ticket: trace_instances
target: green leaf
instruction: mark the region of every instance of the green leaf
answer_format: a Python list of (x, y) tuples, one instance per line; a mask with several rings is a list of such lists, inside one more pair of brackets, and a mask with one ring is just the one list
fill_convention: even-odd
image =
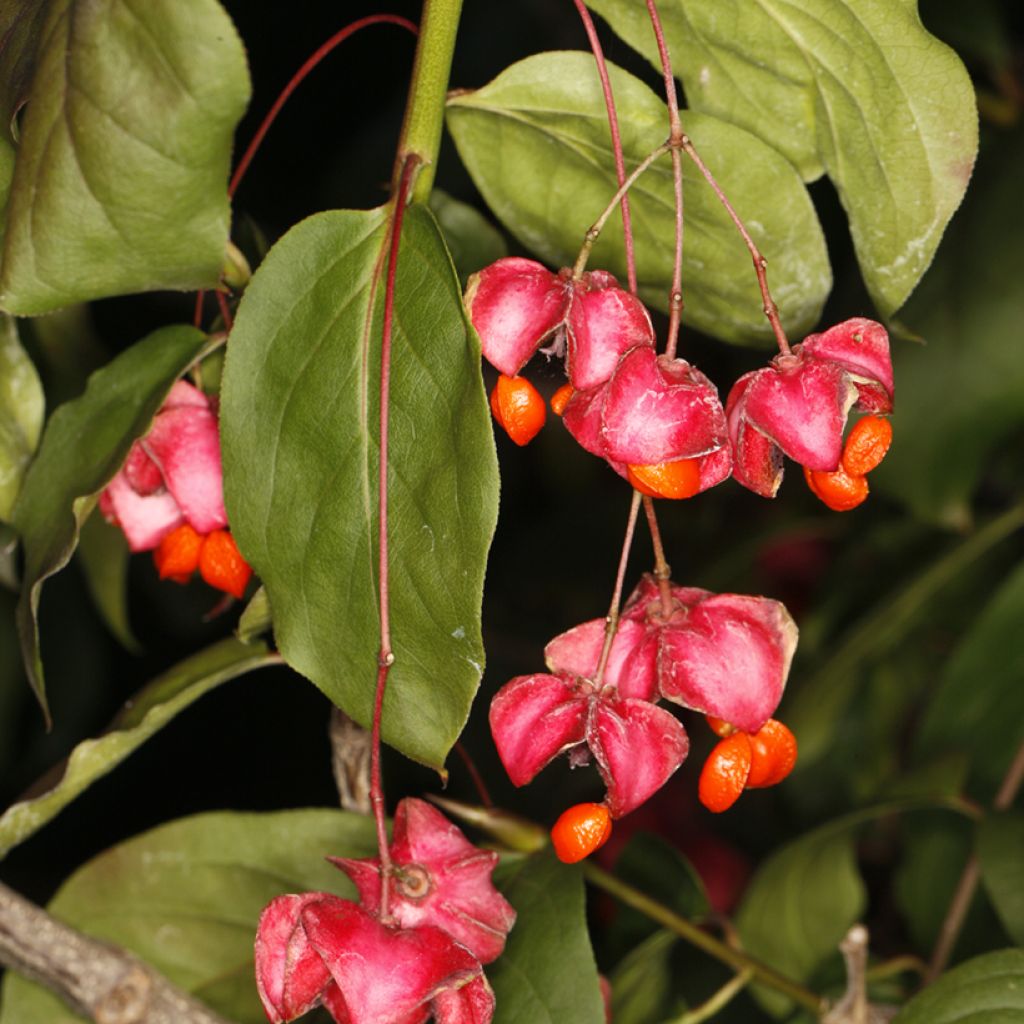
[(517, 920), (501, 957), (487, 971), (498, 1004), (493, 1024), (603, 1024), (605, 1017), (594, 959), (586, 927), (583, 881), (578, 867), (562, 865), (548, 848), (496, 873), (495, 882), (517, 912)]
[(211, 287), (216, 284), (224, 256), (230, 214), (226, 190), (233, 131), (248, 102), (249, 84), (243, 49), (229, 18), (215, 0), (52, 0), (47, 6), (35, 71), (25, 112), (9, 201), (0, 272), (0, 307), (18, 314), (38, 314), (84, 299), (155, 289)]
[(127, 577), (130, 552), (123, 534), (120, 529), (107, 523), (103, 516), (94, 512), (82, 524), (76, 553), (94, 604), (104, 622), (117, 640), (131, 653), (140, 653), (141, 648), (131, 630), (127, 599)]
[[(305, 220), (277, 243), (254, 276), (240, 305), (226, 359), (221, 415), (226, 497), (234, 536), (268, 591), (277, 643), (287, 663), (312, 680), (344, 712), (367, 728), (371, 723), (380, 636), (377, 579), (377, 489), (381, 318), (384, 288), (379, 276), (389, 225), (387, 210), (326, 212)], [(416, 760), (439, 769), (466, 720), (484, 665), (480, 623), (483, 571), (496, 516), (497, 464), (475, 338), (464, 317), (457, 280), (435, 224), (427, 210), (413, 206), (406, 213), (397, 278), (391, 385), (389, 462), (390, 619), (395, 661), (389, 676), (383, 719), (384, 740)]]
[(13, 512), (13, 523), (21, 536), (25, 553), (23, 594), (17, 612), (19, 634), (29, 679), (45, 713), (47, 709), (43, 671), (38, 645), (37, 614), (43, 581), (67, 565), (77, 545), (80, 527), (93, 509), (96, 497), (121, 466), (133, 441), (145, 433), (175, 380), (209, 346), (206, 336), (191, 326), (165, 327), (145, 337), (91, 376), (83, 395), (57, 408), (47, 424), (38, 454), (27, 474)]
[(36, 53), (46, 11), (45, 0), (0, 0), (0, 130), (5, 140), (16, 141), (14, 123), (17, 113), (26, 100), (35, 66)]
[(679, 1011), (683, 1007), (677, 1006), (669, 1009), (672, 990), (673, 971), (671, 965), (671, 952), (679, 938), (668, 929), (658, 929), (621, 960), (609, 977), (612, 994), (612, 1020), (617, 1024), (647, 1024), (665, 1019), (669, 1013)]
[(501, 233), (474, 207), (455, 199), (435, 186), (430, 193), (429, 208), (437, 220), (451, 255), (461, 282), (465, 283), (468, 277), (491, 263), (507, 255), (507, 245)]
[(265, 587), (261, 586), (255, 592), (239, 618), (236, 634), (243, 643), (249, 644), (272, 628), (272, 619), (269, 602)]
[[(351, 898), (355, 891), (344, 875), (323, 859), (326, 854), (360, 857), (371, 856), (376, 850), (373, 819), (336, 810), (300, 810), (266, 814), (210, 813), (176, 821), (122, 843), (89, 862), (68, 880), (48, 907), (56, 916), (90, 935), (129, 948), (183, 988), (238, 1024), (266, 1024), (254, 981), (253, 944), (259, 913), (270, 900), (281, 893), (327, 890)], [(0, 1024), (71, 1024), (80, 1020), (51, 994), (8, 972), (4, 985)]]
[(949, 971), (911, 1000), (894, 1018), (893, 1024), (1024, 1024), (1024, 952), (1017, 950), (1002, 950), (979, 956)]
[[(449, 99), (447, 121), (465, 165), (494, 213), (526, 247), (554, 266), (573, 264), (588, 229), (616, 193), (617, 184), (603, 97), (592, 57), (583, 53), (544, 53), (514, 64), (482, 89)], [(816, 323), (832, 281), (820, 226), (808, 194), (795, 170), (778, 152), (749, 133), (712, 117), (696, 114), (687, 118), (687, 132), (720, 182), (770, 264), (769, 280), (787, 329), (796, 333)], [(689, 160), (684, 160), (686, 223), (683, 278), (686, 316), (696, 327), (729, 341), (762, 341), (772, 338), (748, 252), (722, 206)], [(633, 187), (630, 196), (641, 296), (655, 307), (666, 310), (674, 257), (674, 201), (670, 158), (664, 155)], [(664, 142), (667, 135), (667, 108), (645, 84), (613, 65), (609, 68), (620, 119), (627, 172)], [(596, 244), (589, 264), (626, 275), (621, 220), (616, 212)]]
[(1013, 941), (1024, 947), (1024, 812), (1011, 812), (987, 816), (979, 826), (977, 850), (983, 882), (996, 912)]
[[(747, 889), (735, 922), (745, 950), (794, 980), (805, 982), (828, 957), (836, 954), (840, 940), (866, 909), (867, 893), (857, 869), (854, 843), (857, 829), (872, 812), (863, 812), (829, 823), (782, 847), (761, 865)], [(774, 1015), (781, 1016), (793, 1005), (788, 998), (761, 986), (754, 989), (760, 1002)]]
[(971, 523), (970, 499), (984, 473), (990, 450), (1015, 435), (1024, 423), (1024, 362), (1020, 353), (1020, 326), (1024, 319), (1024, 298), (1016, 269), (1024, 259), (1024, 204), (1019, 203), (1020, 169), (1024, 160), (1024, 131), (990, 139), (980, 161), (977, 180), (921, 288), (901, 314), (901, 319), (925, 339), (926, 345), (898, 345), (893, 352), (898, 392), (893, 449), (871, 482), (905, 502), (920, 519), (962, 529)]
[(1024, 563), (1019, 564), (998, 589), (949, 659), (929, 699), (913, 747), (918, 760), (949, 752), (961, 752), (970, 755), (971, 779), (985, 794), (994, 794), (1022, 738), (1021, 723), (1024, 719), (1024, 688), (1020, 684), (1024, 668), (1024, 646), (1020, 629), (1024, 613)]
[(38, 444), (44, 416), (45, 400), (37, 372), (21, 345), (15, 319), (0, 314), (0, 520), (8, 520), (16, 498), (28, 463)]
[[(931, 261), (945, 227), (963, 197), (977, 152), (978, 132), (973, 86), (957, 54), (923, 29), (914, 0), (762, 0), (754, 6), (742, 0), (668, 0), (660, 6), (675, 73), (681, 77), (692, 109), (738, 124), (777, 148), (811, 181), (824, 172), (830, 176), (850, 220), (850, 229), (864, 279), (883, 317), (902, 306)], [(589, 0), (589, 6), (606, 18), (616, 32), (660, 68), (655, 40), (644, 6), (632, 0)], [(763, 204), (775, 204), (771, 192), (762, 195)]]
[(0, 858), (51, 820), (69, 803), (95, 781), (108, 773), (179, 713), (214, 687), (255, 669), (279, 663), (280, 659), (263, 644), (244, 644), (233, 638), (227, 638), (186, 659), (148, 684), (125, 708), (102, 736), (78, 744), (69, 756), (60, 780), (42, 795), (11, 805), (0, 818)]

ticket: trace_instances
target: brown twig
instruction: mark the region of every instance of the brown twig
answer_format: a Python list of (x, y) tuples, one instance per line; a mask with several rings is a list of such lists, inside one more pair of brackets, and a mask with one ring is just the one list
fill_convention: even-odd
[[(976, 856), (972, 854), (966, 863), (944, 918), (925, 979), (925, 984), (930, 984), (942, 973), (949, 961), (980, 880), (980, 867)], [(1012, 804), (1024, 781), (1024, 743), (1021, 743), (993, 802), (993, 808), (996, 812), (1007, 810)]]
[(0, 883), (0, 963), (47, 988), (63, 1000), (74, 1012), (99, 1024), (229, 1024), (226, 1020), (179, 989), (151, 967), (124, 950), (83, 935)]

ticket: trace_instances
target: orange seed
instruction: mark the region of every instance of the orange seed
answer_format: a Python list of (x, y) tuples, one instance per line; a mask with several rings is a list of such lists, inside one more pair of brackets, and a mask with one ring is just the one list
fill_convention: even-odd
[(882, 461), (891, 445), (893, 433), (891, 422), (887, 419), (872, 414), (860, 419), (851, 430), (846, 440), (842, 457), (842, 466), (849, 474), (862, 476), (875, 469)]
[(776, 720), (771, 719), (755, 734), (750, 736), (751, 754), (751, 766), (746, 788), (762, 788), (776, 785), (789, 775), (797, 761), (797, 743), (795, 737), (788, 727)]
[(604, 844), (610, 836), (612, 828), (610, 813), (603, 804), (581, 803), (568, 808), (558, 819), (551, 830), (552, 843), (559, 859), (565, 863), (575, 863), (585, 858)]
[(745, 788), (750, 771), (752, 756), (750, 740), (746, 733), (736, 732), (717, 743), (704, 765), (699, 779), (698, 794), (701, 803), (711, 812), (720, 813), (732, 806)]
[(804, 467), (805, 478), (811, 491), (830, 508), (836, 511), (848, 511), (862, 504), (868, 496), (869, 488), (866, 478), (861, 475), (850, 475), (842, 466), (834, 472), (820, 471), (813, 471)]
[(164, 537), (152, 554), (160, 579), (169, 579), (181, 584), (187, 583), (198, 566), (203, 539), (189, 523), (183, 523)]
[(546, 408), (543, 398), (529, 381), (519, 376), (511, 377), (501, 374), (491, 395), (491, 408), (496, 420), (517, 445), (523, 446), (533, 439), (543, 426), (546, 418)]
[(247, 584), (252, 574), (252, 570), (239, 551), (231, 534), (224, 530), (215, 530), (206, 536), (199, 557), (199, 570), (204, 581), (211, 586), (231, 594), (238, 599), (242, 598)]
[(645, 495), (658, 498), (683, 499), (691, 497), (700, 491), (700, 468), (698, 459), (685, 459), (649, 465), (627, 465), (627, 478), (633, 487)]
[(550, 401), (551, 408), (555, 415), (561, 417), (566, 407), (573, 396), (574, 390), (571, 384), (565, 383), (555, 392)]

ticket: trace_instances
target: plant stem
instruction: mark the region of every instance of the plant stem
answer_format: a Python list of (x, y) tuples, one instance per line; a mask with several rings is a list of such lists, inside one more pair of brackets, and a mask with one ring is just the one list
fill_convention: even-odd
[(371, 753), (371, 801), (375, 819), (380, 859), (381, 883), (380, 920), (386, 924), (389, 920), (389, 900), (391, 864), (386, 831), (385, 805), (381, 772), (381, 736), (383, 705), (389, 671), (395, 660), (391, 645), (389, 608), (388, 483), (388, 452), (391, 351), (396, 276), (402, 225), (412, 183), (419, 166), (419, 158), (412, 154), (403, 164), (394, 198), (385, 288), (381, 348), (380, 411), (379, 437), (378, 566), (380, 630), (380, 644), (372, 726)]
[(343, 42), (361, 29), (378, 24), (393, 24), (408, 29), (414, 36), (418, 32), (416, 25), (407, 19), (393, 14), (379, 14), (358, 19), (340, 30), (319, 46), (294, 74), (279, 95), (261, 123), (238, 163), (228, 186), (228, 196), (233, 196), (270, 127), (293, 92), (321, 61)]
[(739, 972), (749, 972), (753, 980), (785, 995), (801, 1006), (819, 1015), (826, 1009), (826, 1001), (809, 989), (741, 951), (733, 948), (703, 931), (665, 906), (590, 862), (584, 862), (583, 869), (585, 878), (592, 884), (674, 932), (688, 942)]
[(636, 181), (658, 158), (671, 149), (671, 144), (667, 141), (649, 154), (634, 170), (622, 184), (600, 216), (588, 230), (582, 247), (573, 268), (573, 277), (578, 279), (584, 271), (592, 249), (607, 221), (624, 196)]
[(463, 0), (424, 0), (418, 42), (405, 114), (396, 156), (394, 182), (396, 186), (409, 157), (416, 157), (422, 168), (412, 192), (412, 201), (425, 202), (431, 191), (442, 134), (446, 92), (448, 87), (450, 71)]
[[(972, 854), (966, 863), (944, 918), (925, 978), (925, 984), (931, 984), (942, 972), (948, 963), (968, 912), (980, 879), (980, 867), (977, 857)], [(1012, 804), (1024, 781), (1024, 742), (1019, 747), (1004, 777), (993, 803), (993, 809), (998, 812), (1007, 810)]]
[(654, 0), (645, 0), (657, 44), (663, 75), (666, 99), (669, 113), (670, 141), (672, 145), (672, 158), (675, 214), (674, 223), (675, 232), (673, 274), (669, 298), (669, 322), (665, 354), (674, 359), (676, 353), (683, 306), (682, 283), (682, 272), (684, 221), (682, 166), (679, 148), (685, 138), (680, 119), (675, 82), (672, 70), (671, 60), (660, 17)]
[(652, 498), (644, 496), (644, 506), (652, 541), (655, 560), (654, 575), (658, 582), (662, 616), (667, 620), (672, 613), (673, 603), (671, 592), (671, 568), (666, 560), (658, 523)]
[[(573, 0), (584, 26), (595, 60), (602, 88), (609, 124), (610, 136), (618, 186), (622, 188), (626, 180), (624, 157), (614, 97), (602, 47), (590, 14), (582, 0)], [(638, 288), (635, 261), (635, 253), (628, 193), (623, 193), (620, 201), (628, 285), (630, 293), (636, 294)]]
[(606, 621), (604, 641), (594, 679), (595, 686), (601, 687), (611, 648), (618, 628), (620, 607), (625, 573), (632, 544), (638, 516), (641, 494), (634, 490), (632, 496), (631, 504), (612, 597)]
[(751, 981), (753, 974), (749, 971), (743, 971), (738, 973), (701, 1005), (685, 1013), (680, 1017), (667, 1024), (703, 1024), (732, 1001)]

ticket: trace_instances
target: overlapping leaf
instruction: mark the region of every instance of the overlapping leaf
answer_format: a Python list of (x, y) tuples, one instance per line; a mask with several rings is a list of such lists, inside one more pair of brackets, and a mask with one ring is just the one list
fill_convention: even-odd
[(995, 910), (1011, 938), (1020, 946), (1024, 946), (1024, 814), (1011, 812), (986, 818), (979, 826), (978, 851), (982, 879)]
[(90, 785), (113, 769), (181, 711), (214, 687), (247, 672), (280, 661), (262, 644), (247, 644), (230, 637), (186, 659), (153, 681), (139, 693), (103, 735), (80, 743), (71, 753), (59, 781), (44, 793), (12, 805), (0, 817), (0, 857), (41, 828)]
[(7, 316), (0, 316), (0, 521), (8, 520), (28, 462), (38, 443), (44, 415), (44, 397), (38, 375), (31, 361), (22, 348), (14, 319)]
[(232, 134), (248, 100), (249, 84), (243, 49), (231, 23), (216, 0), (53, 0), (45, 10), (8, 203), (0, 275), (0, 307), (18, 314), (38, 314), (84, 299), (153, 289), (202, 287), (216, 284), (228, 235), (229, 211), (226, 189)]
[(190, 326), (172, 326), (156, 331), (128, 349), (90, 377), (83, 395), (57, 408), (47, 424), (37, 456), (28, 471), (11, 518), (22, 539), (25, 554), (23, 594), (17, 612), (19, 634), (29, 679), (44, 709), (46, 704), (42, 665), (39, 653), (36, 617), (43, 581), (66, 565), (76, 547), (80, 527), (93, 508), (97, 495), (119, 469), (135, 439), (145, 433), (172, 384), (208, 345), (206, 336)]
[(594, 959), (586, 927), (583, 879), (578, 868), (560, 864), (548, 848), (502, 870), (496, 879), (499, 888), (517, 911), (517, 920), (501, 957), (487, 971), (498, 1002), (493, 1024), (603, 1024), (605, 1018)]
[[(448, 102), (448, 124), (465, 164), (494, 213), (527, 248), (554, 266), (573, 264), (587, 230), (615, 194), (617, 185), (604, 102), (592, 57), (583, 53), (544, 53), (514, 64), (481, 90), (456, 95)], [(770, 263), (770, 284), (788, 330), (798, 333), (816, 323), (832, 282), (818, 219), (799, 175), (780, 153), (748, 132), (713, 117), (692, 114), (686, 128)], [(727, 214), (695, 168), (685, 160), (686, 243), (684, 253), (684, 314), (695, 326), (731, 342), (771, 338), (750, 257)], [(674, 203), (670, 162), (666, 156), (640, 179), (630, 194), (641, 294), (650, 304), (665, 309), (673, 269)], [(614, 65), (609, 69), (619, 111), (627, 169), (633, 168), (667, 138), (667, 108), (646, 85)], [(596, 244), (590, 264), (625, 275), (624, 247), (617, 213)]]
[(1001, 950), (977, 957), (949, 971), (911, 1000), (894, 1018), (893, 1024), (1021, 1024), (1024, 1020), (1024, 950)]
[[(366, 857), (375, 851), (374, 823), (368, 817), (329, 810), (302, 810), (266, 814), (210, 813), (176, 821), (120, 844), (91, 861), (68, 880), (48, 908), (57, 916), (85, 933), (131, 949), (174, 982), (238, 1024), (266, 1024), (254, 983), (253, 940), (260, 911), (274, 897), (285, 892), (332, 891), (351, 898), (355, 895), (350, 882), (323, 858), (327, 855)], [(9, 972), (5, 980), (0, 1024), (75, 1024), (82, 1020), (46, 991)]]
[[(286, 660), (320, 687), (349, 717), (370, 725), (380, 639), (377, 579), (377, 490), (381, 315), (384, 289), (379, 277), (389, 221), (385, 210), (320, 213), (294, 228), (275, 246), (247, 288), (228, 347), (221, 411), (226, 493), (233, 530), (244, 553), (266, 585), (278, 644)], [(479, 620), (484, 565), (496, 515), (496, 460), (480, 373), (478, 345), (464, 318), (457, 280), (433, 220), (426, 210), (412, 206), (406, 215), (398, 270), (391, 386), (390, 477), (390, 601), (394, 654), (384, 711), (384, 739), (407, 755), (439, 769), (464, 723), (482, 671), (483, 657)]]
[[(946, 224), (962, 199), (977, 151), (977, 118), (971, 82), (957, 54), (922, 28), (915, 0), (805, 0), (798, 5), (782, 0), (668, 0), (660, 6), (676, 74), (683, 80), (690, 106), (744, 127), (785, 154), (809, 181), (827, 172), (848, 214), (862, 274), (881, 313), (888, 316), (902, 305), (931, 261)], [(589, 6), (608, 20), (614, 30), (656, 64), (659, 57), (645, 6), (632, 0), (589, 0)]]

